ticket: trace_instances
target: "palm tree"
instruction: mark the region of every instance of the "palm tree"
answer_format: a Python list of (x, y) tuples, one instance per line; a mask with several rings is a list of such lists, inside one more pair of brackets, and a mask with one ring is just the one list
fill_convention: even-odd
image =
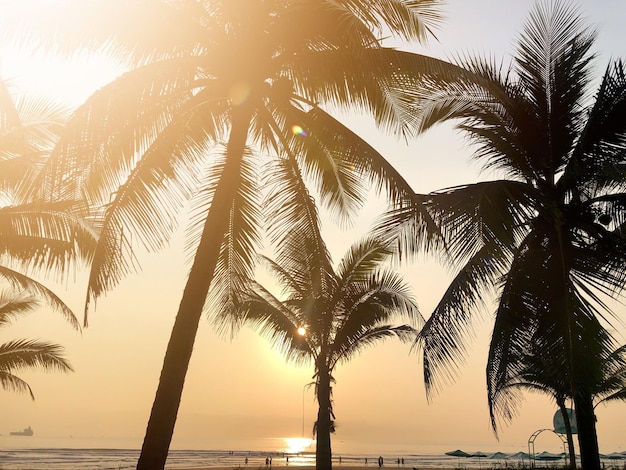
[[(509, 67), (484, 59), (469, 60), (463, 65), (480, 79), (471, 81), (465, 79), (422, 95), (420, 132), (444, 120), (459, 120), (459, 128), (477, 144), (476, 158), (483, 160), (487, 169), (500, 171), (502, 178), (439, 191), (426, 198), (433, 216), (446, 236), (448, 253), (460, 268), (419, 336), (424, 349), (424, 372), (428, 391), (448, 376), (466, 350), (465, 334), (475, 314), (484, 306), (482, 298), (487, 291), (499, 293), (488, 362), (488, 390), (516, 375), (516, 358), (535, 342), (534, 353), (550, 357), (554, 366), (566, 371), (567, 385), (575, 404), (583, 468), (597, 470), (600, 466), (592, 398), (594, 384), (598, 383), (597, 359), (607, 352), (606, 345), (598, 342), (599, 321), (609, 320), (611, 309), (602, 301), (603, 295), (617, 295), (624, 286), (626, 246), (623, 235), (626, 197), (622, 167), (626, 145), (626, 74), (620, 60), (609, 65), (592, 102), (587, 92), (591, 80), (592, 48), (595, 32), (584, 26), (576, 9), (562, 1), (537, 3), (529, 17), (512, 63)], [(412, 220), (412, 206), (392, 213), (383, 222), (383, 231), (392, 232)]]
[[(391, 34), (404, 40), (422, 40), (438, 17), (438, 0), (398, 1), (263, 0), (193, 1), (118, 0), (76, 9), (55, 25), (43, 47), (58, 48), (101, 47), (129, 65), (131, 70), (96, 92), (77, 110), (41, 186), (51, 194), (62, 196), (56, 183), (74, 180), (94, 204), (108, 203), (106, 217), (91, 272), (87, 306), (133, 268), (135, 249), (129, 239), (154, 251), (165, 245), (176, 225), (176, 217), (190, 194), (200, 195), (191, 244), (195, 255), (169, 342), (138, 466), (153, 470), (165, 464), (196, 333), (209, 292), (233, 306), (243, 278), (248, 277), (258, 236), (256, 230), (260, 212), (257, 203), (255, 156), (273, 156), (274, 184), (295, 196), (286, 205), (300, 204), (303, 175), (313, 178), (321, 199), (344, 223), (367, 194), (362, 175), (386, 191), (394, 203), (409, 200), (409, 186), (380, 155), (321, 108), (350, 107), (370, 112), (382, 127), (407, 132), (407, 102), (396, 91), (418, 86), (428, 72), (427, 82), (455, 68), (445, 62), (380, 47), (380, 36)], [(24, 41), (41, 43), (41, 28), (20, 29)]]
[(77, 260), (89, 260), (95, 251), (96, 235), (82, 217), (81, 204), (75, 200), (46, 200), (36, 196), (37, 187), (34, 183), (42, 171), (63, 127), (64, 120), (69, 116), (69, 110), (48, 100), (32, 96), (11, 96), (8, 83), (0, 79), (0, 278), (13, 287), (46, 301), (47, 305), (61, 313), (74, 328), (80, 329), (80, 324), (71, 310), (58, 296), (33, 276), (33, 272), (61, 275), (69, 271)]
[[(573, 441), (573, 432), (566, 403), (571, 397), (568, 385), (569, 381), (564, 375), (564, 371), (551, 361), (550, 357), (538, 355), (531, 352), (532, 347), (514, 360), (520, 361), (517, 377), (507, 377), (508, 383), (495, 383), (494, 387), (490, 392), (490, 410), (492, 423), (495, 430), (496, 424), (496, 413), (500, 413), (507, 421), (512, 418), (520, 401), (518, 390), (534, 390), (548, 395), (554, 399), (562, 416), (566, 432), (570, 458), (570, 467), (575, 468), (575, 453)], [(621, 346), (600, 359), (597, 369), (601, 371), (600, 382), (594, 385), (594, 409), (600, 404), (618, 400), (626, 400), (626, 346)], [(599, 334), (604, 337), (598, 341), (605, 344), (607, 332), (602, 329)]]
[(335, 417), (332, 400), (333, 373), (338, 364), (347, 362), (365, 348), (389, 337), (395, 337), (405, 342), (413, 342), (417, 332), (411, 324), (397, 325), (390, 323), (394, 317), (406, 318), (414, 325), (421, 317), (408, 287), (397, 274), (380, 268), (392, 253), (388, 246), (373, 238), (367, 238), (352, 246), (335, 271), (323, 243), (311, 243), (312, 238), (300, 231), (292, 230), (292, 236), (278, 251), (280, 263), (264, 258), (282, 290), (280, 295), (272, 294), (272, 289), (254, 282), (240, 304), (240, 318), (272, 341), (275, 347), (281, 350), (290, 362), (314, 364), (315, 392), (319, 407), (314, 431), (316, 435), (316, 469), (321, 470), (332, 469), (331, 434), (335, 429)]
[[(576, 459), (573, 436), (572, 422), (570, 418), (570, 411), (567, 406), (567, 399), (570, 398), (566, 378), (559, 376), (560, 369), (556, 368), (555, 365), (535, 355), (529, 359), (528, 369), (521, 373), (520, 382), (512, 383), (508, 387), (536, 390), (545, 393), (554, 398), (560, 413), (563, 420), (568, 447), (570, 468), (576, 468)], [(498, 391), (494, 390), (489, 401), (492, 422), (495, 430), (495, 412), (498, 408)], [(513, 398), (509, 396), (508, 399)]]
[[(56, 371), (69, 372), (73, 370), (70, 364), (63, 356), (63, 347), (57, 344), (36, 340), (19, 339), (0, 344), (0, 384), (4, 390), (20, 393), (28, 393), (34, 401), (34, 395), (29, 385), (15, 374), (16, 371), (24, 369), (41, 369), (45, 371)], [(4, 290), (0, 295), (0, 327), (7, 326), (12, 320), (33, 310), (36, 305), (35, 299), (30, 297), (10, 295)]]
[(531, 344), (527, 350), (513, 359), (519, 361), (517, 377), (506, 376), (507, 383), (499, 383), (496, 379), (506, 377), (496, 377), (495, 385), (489, 389), (489, 404), (492, 427), (497, 431), (497, 417), (509, 422), (516, 413), (516, 408), (521, 399), (518, 391), (525, 390), (538, 391), (554, 398), (563, 420), (567, 440), (569, 455), (569, 468), (576, 468), (576, 459), (573, 438), (572, 424), (567, 406), (567, 400), (570, 396), (568, 382), (568, 378), (564, 375), (564, 371), (548, 357), (532, 352), (534, 348)]

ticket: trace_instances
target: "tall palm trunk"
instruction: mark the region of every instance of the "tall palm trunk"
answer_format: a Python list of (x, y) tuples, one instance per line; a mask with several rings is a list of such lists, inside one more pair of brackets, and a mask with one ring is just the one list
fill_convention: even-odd
[(318, 370), (317, 399), (319, 406), (316, 427), (316, 470), (332, 470), (331, 435), (331, 381), (329, 372), (324, 361), (319, 361)]
[(574, 394), (574, 402), (575, 406), (579, 445), (581, 457), (581, 467), (585, 470), (600, 470), (600, 460), (598, 443), (597, 439), (596, 422), (592, 398), (591, 394), (581, 391)]
[(565, 398), (558, 398), (558, 404), (561, 414), (563, 418), (564, 425), (566, 432), (569, 456), (569, 468), (576, 469), (576, 459), (571, 424), (566, 406), (565, 405)]
[(227, 232), (229, 223), (228, 213), (240, 184), (240, 170), (245, 148), (251, 115), (248, 108), (233, 108), (232, 127), (227, 150), (225, 166), (218, 185), (216, 189), (179, 307), (166, 352), (156, 394), (137, 466), (137, 470), (156, 470), (164, 468), (173, 434), (186, 376), (200, 319), (218, 259), (223, 238)]

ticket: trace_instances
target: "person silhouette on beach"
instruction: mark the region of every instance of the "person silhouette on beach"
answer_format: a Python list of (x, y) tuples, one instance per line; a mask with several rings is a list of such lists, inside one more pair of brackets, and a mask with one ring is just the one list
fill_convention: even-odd
[(380, 469), (383, 465), (383, 457), (381, 456), (379, 456), (378, 461), (378, 465)]

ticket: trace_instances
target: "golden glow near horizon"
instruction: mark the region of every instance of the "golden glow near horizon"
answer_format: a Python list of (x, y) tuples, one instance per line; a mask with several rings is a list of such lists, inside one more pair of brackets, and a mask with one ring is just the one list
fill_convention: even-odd
[(309, 448), (313, 442), (313, 440), (309, 438), (295, 437), (293, 438), (284, 438), (286, 446), (284, 452), (290, 454), (297, 454), (303, 452)]

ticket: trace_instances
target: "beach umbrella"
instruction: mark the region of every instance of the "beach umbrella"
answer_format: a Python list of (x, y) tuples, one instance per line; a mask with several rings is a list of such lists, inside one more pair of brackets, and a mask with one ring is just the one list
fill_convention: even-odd
[(451, 451), (445, 453), (446, 455), (458, 457), (460, 462), (460, 457), (468, 457), (472, 456), (470, 454), (458, 449), (457, 450)]
[(490, 459), (503, 459), (507, 458), (507, 454), (501, 452), (497, 452), (488, 457)]
[(545, 451), (535, 456), (535, 460), (541, 460), (548, 461), (559, 460), (563, 458), (564, 454), (555, 454)]
[(525, 452), (520, 451), (518, 452), (513, 454), (508, 457), (510, 459), (530, 459), (530, 455), (529, 454)]
[(478, 457), (479, 461), (479, 468), (483, 468), (481, 466), (481, 460), (479, 459), (487, 457), (487, 454), (486, 454), (482, 452), (478, 451), (470, 455), (470, 457)]
[(461, 450), (457, 449), (457, 450), (446, 452), (445, 455), (460, 457), (469, 457), (472, 455)]

